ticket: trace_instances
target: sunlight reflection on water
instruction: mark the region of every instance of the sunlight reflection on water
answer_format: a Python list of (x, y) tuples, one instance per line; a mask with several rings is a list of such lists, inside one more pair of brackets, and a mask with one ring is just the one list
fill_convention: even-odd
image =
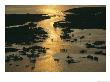
[[(31, 68), (27, 67), (27, 68), (24, 66), (22, 65), (26, 65), (30, 63), (30, 59), (25, 56), (23, 61), (17, 62), (12, 62), (15, 64), (20, 64), (21, 66), (22, 67), (18, 66), (18, 68), (15, 66), (9, 66), (10, 63), (6, 63), (6, 70), (19, 71), (29, 71), (46, 72), (54, 72), (71, 71), (79, 71), (77, 72), (84, 71), (105, 71), (106, 67), (105, 68), (106, 62), (106, 56), (100, 55), (95, 55), (94, 52), (102, 50), (102, 49), (90, 49), (86, 48), (85, 44), (89, 42), (92, 43), (99, 40), (100, 41), (105, 41), (106, 34), (105, 30), (99, 29), (71, 29), (74, 31), (70, 33), (67, 33), (73, 38), (69, 39), (61, 39), (60, 35), (63, 33), (62, 28), (58, 27), (54, 27), (53, 23), (60, 21), (65, 20), (65, 16), (66, 14), (60, 10), (61, 9), (56, 6), (52, 7), (49, 6), (42, 9), (37, 9), (40, 10), (41, 14), (46, 14), (50, 16), (50, 19), (40, 20), (42, 21), (36, 22), (38, 28), (39, 27), (40, 27), (48, 33), (48, 37), (44, 40), (40, 39), (43, 41), (41, 42), (36, 42), (30, 45), (24, 45), (12, 44), (12, 47), (19, 48), (17, 49), (21, 49), (24, 47), (29, 48), (27, 47), (34, 46), (42, 46), (42, 47), (47, 49), (45, 53), (40, 54), (40, 56), (38, 57), (36, 57), (36, 59), (35, 63), (31, 63), (34, 68), (32, 71)], [(100, 61), (98, 62), (87, 59), (85, 59), (80, 57), (85, 57), (88, 55), (94, 55), (98, 57)], [(68, 55), (72, 57), (77, 60), (79, 60), (82, 62), (69, 64), (66, 61)], [(86, 51), (88, 52), (83, 54), (79, 52), (82, 50), (88, 50)], [(82, 36), (85, 36), (85, 38), (81, 40), (82, 39), (78, 39)], [(15, 52), (16, 55), (20, 54), (17, 52)], [(78, 40), (74, 42), (74, 39)], [(8, 55), (10, 54), (14, 54), (12, 53), (8, 53)], [(107, 50), (103, 50), (105, 52)], [(87, 35), (90, 34), (91, 32), (91, 35)], [(26, 24), (28, 24), (27, 22)], [(29, 66), (31, 67), (31, 65)], [(58, 8), (55, 8), (56, 7)]]
[[(58, 11), (57, 9), (57, 11), (52, 9), (45, 9), (44, 12), (45, 13), (49, 15), (50, 17), (51, 15), (51, 18), (46, 20), (41, 21), (37, 23), (38, 25), (39, 26), (44, 28), (44, 30), (48, 32), (48, 38), (43, 42), (42, 46), (48, 48), (49, 48), (49, 51), (48, 49), (45, 55), (46, 56), (50, 56), (45, 60), (43, 60), (36, 62), (36, 66), (35, 70), (40, 71), (62, 71), (62, 67), (56, 66), (59, 65), (55, 63), (57, 62), (54, 61), (53, 55), (56, 55), (54, 54), (59, 53), (62, 46), (60, 45), (63, 43), (60, 37), (61, 33), (61, 29), (60, 28), (56, 28), (53, 26), (54, 22), (55, 22), (59, 21), (64, 20), (64, 14), (63, 16), (62, 12)], [(61, 12), (59, 13), (57, 12)]]

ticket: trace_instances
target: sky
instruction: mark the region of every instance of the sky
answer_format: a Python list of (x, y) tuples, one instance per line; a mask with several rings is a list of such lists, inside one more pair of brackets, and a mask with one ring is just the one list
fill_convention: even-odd
[[(6, 14), (24, 14), (24, 13), (31, 13), (31, 14), (36, 14), (37, 13), (38, 14), (42, 13), (42, 9), (55, 9), (56, 10), (58, 9), (58, 10), (64, 11), (72, 8), (78, 8), (78, 7), (97, 7), (97, 6), (101, 6), (101, 5), (7, 5), (5, 6), (5, 12)], [(102, 6), (103, 6), (103, 5)]]

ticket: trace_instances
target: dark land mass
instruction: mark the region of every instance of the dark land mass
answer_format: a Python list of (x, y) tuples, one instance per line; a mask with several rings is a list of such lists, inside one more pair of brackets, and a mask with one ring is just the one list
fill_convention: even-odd
[(10, 26), (17, 25), (21, 25), (27, 22), (36, 22), (46, 19), (50, 19), (50, 16), (48, 16), (45, 14), (5, 14), (5, 26)]
[[(70, 41), (71, 37), (70, 34), (73, 30), (71, 29), (83, 29), (81, 30), (86, 29), (101, 29), (105, 30), (106, 28), (106, 7), (80, 7), (82, 8), (78, 8), (70, 9), (64, 12), (66, 13), (65, 18), (65, 19), (64, 21), (60, 21), (54, 22), (54, 27), (57, 28), (57, 27), (62, 28), (62, 35), (60, 35), (61, 39), (63, 39), (67, 41), (69, 39)], [(78, 39), (73, 40), (75, 41)], [(84, 35), (83, 38), (85, 37)]]
[[(8, 52), (14, 52), (18, 50), (19, 51), (19, 55), (13, 54), (11, 54), (5, 57), (5, 61), (8, 62), (12, 60), (15, 61), (22, 61), (23, 59), (22, 55), (23, 56), (25, 56), (29, 58), (30, 59), (30, 63), (35, 63), (36, 59), (37, 56), (38, 58), (41, 54), (46, 53), (46, 51), (45, 47), (37, 46), (31, 46), (33, 47), (29, 47), (27, 48), (23, 47), (22, 49), (8, 48), (5, 48), (5, 51)], [(37, 54), (36, 52), (37, 50)]]
[(6, 33), (5, 31), (5, 37), (6, 43), (10, 44), (13, 43), (21, 43), (25, 42), (27, 44), (30, 42), (35, 42), (36, 38), (38, 40), (42, 39), (43, 41), (47, 36), (47, 32), (44, 31), (43, 28), (35, 26), (37, 25), (35, 24), (31, 22), (32, 23), (27, 24), (29, 25), (18, 26), (20, 27), (7, 28), (5, 29)]
[(15, 52), (19, 50), (15, 48), (5, 48), (5, 52)]
[(83, 8), (78, 8), (70, 9), (64, 12), (68, 13), (67, 15), (66, 13), (65, 20), (66, 21), (59, 21), (54, 23), (55, 28), (56, 27), (67, 28), (71, 29), (69, 28), (76, 29), (106, 29), (106, 7), (81, 7)]

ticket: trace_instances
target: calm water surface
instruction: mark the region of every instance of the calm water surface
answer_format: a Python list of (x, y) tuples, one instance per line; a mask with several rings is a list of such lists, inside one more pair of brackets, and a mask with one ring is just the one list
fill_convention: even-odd
[[(72, 72), (77, 71), (77, 72), (84, 71), (106, 71), (105, 64), (106, 66), (106, 56), (102, 55), (95, 55), (94, 52), (97, 51), (103, 50), (105, 53), (105, 50), (101, 49), (90, 48), (88, 49), (86, 48), (85, 43), (90, 42), (101, 41), (105, 41), (105, 34), (106, 34), (105, 30), (99, 29), (71, 29), (74, 31), (70, 33), (70, 35), (71, 37), (74, 33), (74, 37), (71, 38), (71, 41), (66, 41), (61, 39), (60, 36), (62, 33), (62, 29), (58, 27), (56, 28), (53, 26), (54, 22), (65, 20), (65, 13), (61, 11), (56, 9), (54, 10), (50, 8), (47, 9), (44, 9), (42, 12), (42, 14), (47, 14), (52, 17), (50, 19), (46, 19), (39, 22), (36, 22), (37, 26), (42, 27), (47, 33), (48, 31), (48, 38), (43, 42), (39, 43), (35, 43), (31, 45), (21, 45), (13, 44), (13, 46), (11, 47), (17, 48), (21, 48), (24, 46), (26, 47), (34, 45), (39, 45), (43, 47), (47, 48), (47, 49), (46, 53), (41, 55), (41, 56), (36, 58), (36, 62), (34, 63), (30, 63), (28, 58), (24, 56), (22, 56), (26, 59), (22, 61), (12, 62), (11, 62), (13, 65), (11, 66), (9, 65), (10, 63), (6, 63), (6, 71), (29, 71), (46, 72), (59, 72), (68, 71)], [(76, 60), (81, 62), (69, 64), (66, 62), (67, 58), (66, 58), (68, 55), (74, 58)], [(94, 55), (99, 58), (99, 62), (95, 61), (85, 58), (80, 58), (88, 55)], [(79, 39), (75, 42), (71, 42), (74, 38), (78, 38), (83, 35), (85, 38), (81, 40)], [(80, 50), (88, 50), (87, 53), (82, 54), (81, 52), (80, 54)], [(24, 65), (28, 64), (27, 63), (31, 66), (27, 68)], [(13, 53), (15, 52), (10, 52), (5, 54), (8, 55)], [(59, 59), (59, 61), (55, 61), (55, 59)], [(21, 65), (19, 66), (14, 66), (17, 64)], [(35, 67), (34, 68), (32, 71), (31, 67)], [(91, 36), (89, 36), (89, 33), (91, 33)], [(64, 49), (67, 51), (62, 51)], [(16, 54), (19, 54), (17, 51)]]

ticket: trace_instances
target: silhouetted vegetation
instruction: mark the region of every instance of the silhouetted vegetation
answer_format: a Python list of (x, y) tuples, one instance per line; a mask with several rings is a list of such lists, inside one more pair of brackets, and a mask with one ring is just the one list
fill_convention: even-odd
[[(13, 66), (14, 69), (18, 69), (24, 70), (23, 66), (24, 68), (25, 66), (26, 71), (31, 70), (36, 71), (35, 67), (38, 68), (41, 66), (43, 68), (40, 64), (47, 64), (55, 62), (56, 65), (61, 66), (59, 65), (64, 66), (64, 70), (62, 71), (65, 71), (65, 66), (68, 72), (69, 71), (74, 71), (71, 67), (73, 65), (79, 63), (80, 67), (81, 66), (85, 65), (83, 64), (92, 65), (90, 62), (100, 62), (100, 60), (104, 61), (99, 57), (103, 55), (106, 56), (106, 45), (105, 36), (101, 36), (100, 34), (104, 34), (105, 34), (106, 24), (106, 8), (104, 7), (81, 7), (79, 8), (70, 9), (66, 11), (65, 12), (65, 18), (63, 21), (59, 21), (60, 15), (58, 15), (58, 21), (57, 19), (57, 15), (53, 15), (51, 20), (50, 17), (51, 19), (51, 17), (46, 14), (5, 14), (5, 47), (6, 45), (5, 51), (6, 53), (5, 58), (6, 66)], [(52, 32), (55, 30), (56, 35), (58, 32), (58, 38), (57, 40), (57, 35), (55, 38), (50, 35), (51, 33), (48, 29), (52, 27), (52, 28), (56, 28), (51, 30), (53, 31)], [(46, 22), (52, 22), (53, 26), (51, 25), (47, 25), (48, 23)], [(93, 31), (99, 32), (95, 34), (99, 34), (96, 37)], [(50, 20), (50, 21), (41, 21), (46, 19), (50, 19)], [(57, 22), (53, 22), (54, 17)], [(40, 27), (36, 24), (40, 24), (38, 25), (43, 26), (45, 27)], [(61, 29), (56, 29), (58, 26)], [(49, 28), (45, 31), (44, 28)], [(69, 70), (68, 71), (68, 66), (70, 67)], [(49, 36), (48, 37), (48, 33), (50, 33)], [(50, 59), (47, 61), (48, 57)], [(97, 63), (97, 67), (98, 65), (100, 63)], [(94, 29), (95, 30), (90, 30), (90, 29)], [(99, 28), (100, 29), (102, 30), (100, 32)], [(15, 65), (17, 67), (15, 68), (14, 67)], [(44, 25), (40, 25), (42, 24), (46, 24)], [(59, 31), (57, 30), (61, 30), (61, 32)], [(57, 47), (59, 47), (58, 49), (57, 51)], [(80, 70), (79, 67), (78, 70)], [(42, 23), (45, 22), (47, 23)], [(60, 40), (59, 38), (60, 35)], [(60, 41), (61, 38), (61, 43)], [(55, 46), (58, 45), (60, 46)], [(56, 49), (51, 49), (54, 48)], [(86, 59), (81, 59), (84, 58)], [(18, 68), (21, 67), (23, 68)], [(44, 66), (45, 69), (45, 65)]]
[(10, 26), (17, 25), (21, 25), (27, 22), (37, 22), (45, 19), (49, 19), (50, 17), (45, 14), (5, 14), (5, 26)]
[(24, 43), (34, 42), (36, 38), (37, 39), (39, 40), (40, 39), (44, 40), (42, 39), (45, 39), (47, 36), (47, 32), (44, 31), (41, 27), (37, 27), (36, 24), (32, 23), (27, 24), (29, 25), (18, 26), (20, 27), (7, 28), (4, 30), (6, 31), (5, 34), (6, 39), (5, 37), (6, 42), (11, 43), (19, 43), (26, 42)]
[[(24, 47), (21, 49), (19, 49), (19, 54), (20, 55), (12, 54), (5, 57), (5, 61), (8, 62), (12, 60), (13, 61), (22, 61), (23, 59), (22, 55), (23, 56), (25, 56), (29, 58), (30, 62), (31, 63), (35, 63), (36, 61), (36, 57), (39, 57), (40, 55), (41, 54), (46, 53), (46, 48), (44, 48), (40, 46), (33, 46), (31, 47), (26, 48)], [(18, 49), (11, 48), (6, 48), (6, 53), (7, 52), (13, 52), (14, 51), (15, 53), (15, 49), (17, 52)], [(26, 67), (27, 67), (27, 66), (26, 65)], [(8, 51), (7, 50), (8, 49)]]
[[(78, 8), (70, 9), (64, 12), (69, 12), (69, 14), (66, 14), (65, 19), (65, 21), (62, 21), (54, 22), (54, 26), (57, 27), (63, 28), (62, 31), (62, 35), (60, 35), (61, 39), (65, 39), (63, 40), (68, 39), (65, 41), (69, 41), (67, 40), (71, 39), (71, 36), (68, 34), (74, 31), (71, 29), (106, 29), (106, 7), (81, 7), (83, 8)], [(84, 39), (85, 37), (86, 36), (81, 36), (80, 39)], [(101, 42), (96, 42), (98, 43), (94, 43), (97, 44)]]
[(5, 52), (15, 52), (19, 50), (15, 48), (5, 48)]
[(5, 61), (8, 62), (12, 60), (15, 61), (22, 61), (24, 59), (20, 56), (18, 56), (13, 54), (5, 57)]
[(102, 51), (96, 51), (95, 54), (100, 55), (105, 55), (107, 54)]
[[(91, 43), (87, 43), (85, 44), (87, 48), (93, 48), (102, 49), (106, 49), (106, 46), (99, 45), (95, 45), (94, 43), (89, 44)], [(99, 43), (98, 42), (98, 44), (99, 44)]]
[(81, 7), (83, 8), (78, 8), (70, 9), (64, 12), (69, 12), (69, 14), (66, 14), (65, 19), (65, 21), (63, 21), (55, 22), (54, 25), (55, 27), (68, 28), (83, 29), (95, 29), (93, 28), (98, 29), (106, 29), (106, 7)]

